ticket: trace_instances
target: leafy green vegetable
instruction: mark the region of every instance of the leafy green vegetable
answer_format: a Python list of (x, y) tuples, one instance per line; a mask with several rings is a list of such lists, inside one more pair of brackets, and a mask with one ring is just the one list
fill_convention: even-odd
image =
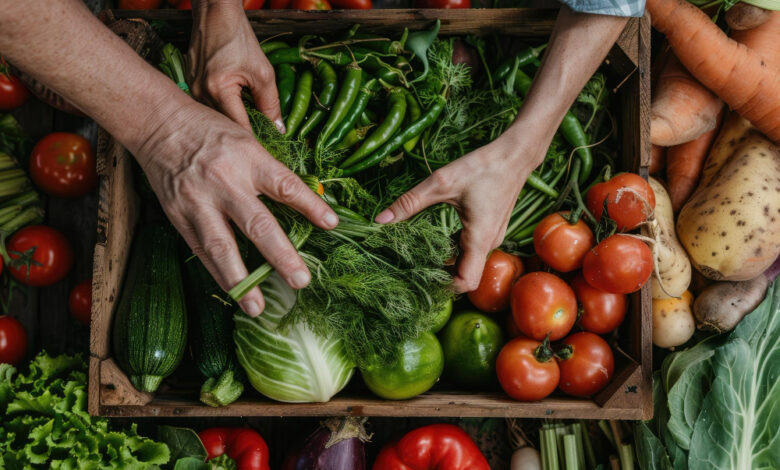
[(419, 31), (409, 34), (406, 42), (406, 46), (410, 51), (414, 52), (416, 57), (423, 63), (423, 72), (411, 83), (424, 79), (427, 75), (429, 70), (428, 57), (427, 51), (438, 35), (441, 25), (441, 21), (437, 19), (432, 29), (428, 31)]
[(150, 469), (169, 462), (169, 447), (138, 435), (135, 424), (124, 430), (113, 430), (107, 419), (93, 418), (86, 412), (86, 364), (82, 357), (64, 355), (52, 358), (42, 351), (30, 364), (27, 374), (20, 374), (10, 365), (0, 363), (0, 450), (0, 467), (9, 470), (39, 468), (52, 468)]
[[(780, 468), (780, 361), (780, 283), (775, 282), (760, 305), (742, 320), (731, 334), (708, 338), (688, 350), (675, 353), (667, 358), (654, 384), (656, 407), (653, 421), (635, 426), (639, 460), (642, 470), (660, 468), (689, 469), (730, 469), (739, 470)], [(653, 449), (660, 441), (665, 447), (665, 456)]]
[(204, 462), (208, 456), (206, 449), (195, 431), (188, 428), (169, 426), (158, 426), (159, 439), (167, 445), (170, 451), (171, 461), (177, 461), (184, 458), (194, 458)]
[(354, 364), (347, 358), (342, 341), (333, 336), (325, 337), (316, 334), (301, 321), (281, 328), (280, 323), (294, 306), (296, 293), (275, 273), (261, 285), (267, 303), (263, 314), (253, 319), (240, 312), (235, 315), (234, 339), (236, 343), (238, 360), (246, 371), (250, 383), (261, 393), (275, 400), (287, 402), (327, 402), (347, 384), (354, 371)]

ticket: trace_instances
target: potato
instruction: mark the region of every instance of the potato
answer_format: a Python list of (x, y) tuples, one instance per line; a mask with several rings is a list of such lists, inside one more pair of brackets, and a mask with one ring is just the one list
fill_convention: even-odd
[(708, 331), (714, 331), (718, 333), (732, 330), (743, 317), (754, 310), (763, 300), (770, 282), (765, 275), (761, 274), (753, 280), (736, 282), (718, 282), (705, 288), (693, 304), (693, 309), (698, 329)]
[[(770, 266), (780, 253), (780, 167), (780, 149), (756, 130), (750, 130), (744, 135), (727, 140), (719, 138), (718, 145), (708, 157), (700, 185), (680, 212), (677, 222), (677, 234), (694, 267), (710, 279), (737, 281), (753, 279)], [(725, 147), (732, 150), (731, 156), (721, 162)], [(727, 129), (724, 134), (735, 134)]]
[(688, 255), (678, 241), (675, 230), (674, 216), (670, 199), (666, 190), (662, 184), (654, 178), (650, 177), (649, 182), (655, 196), (656, 203), (654, 212), (655, 219), (650, 226), (651, 235), (656, 241), (653, 247), (653, 251), (656, 269), (656, 273), (652, 279), (652, 297), (656, 299), (681, 296), (690, 286), (692, 270)]
[(693, 335), (695, 331), (695, 322), (691, 307), (693, 300), (692, 294), (686, 290), (680, 298), (652, 299), (653, 315), (653, 344), (659, 347), (672, 348), (686, 343)]
[(736, 30), (746, 30), (755, 28), (766, 22), (771, 17), (771, 11), (755, 6), (740, 2), (733, 6), (726, 12), (725, 17), (726, 22), (731, 29)]
[(700, 188), (708, 186), (713, 178), (734, 152), (737, 146), (744, 142), (749, 132), (754, 129), (751, 123), (734, 112), (732, 112), (725, 117), (724, 122), (718, 135), (712, 146), (702, 169), (702, 174), (698, 186)]

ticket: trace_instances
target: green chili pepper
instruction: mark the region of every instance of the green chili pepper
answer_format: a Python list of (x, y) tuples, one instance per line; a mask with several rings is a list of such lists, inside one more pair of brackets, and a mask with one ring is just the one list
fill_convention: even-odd
[[(414, 122), (419, 118), (422, 112), (420, 105), (417, 100), (411, 92), (406, 91), (407, 113), (407, 120), (409, 123)], [(411, 152), (416, 145), (420, 137), (419, 134), (403, 144), (404, 150), (407, 152)]]
[(303, 53), (303, 48), (299, 47), (286, 47), (288, 48), (277, 49), (270, 53), (267, 57), (272, 66), (284, 63), (291, 64), (300, 64), (305, 62), (305, 57)]
[(402, 83), (406, 84), (406, 79), (403, 71), (396, 67), (390, 65), (373, 55), (368, 55), (361, 64), (364, 69), (370, 71), (375, 77), (393, 85), (397, 85)]
[[(567, 142), (574, 147), (577, 148), (576, 153), (581, 163), (581, 169), (578, 181), (582, 184), (586, 181), (592, 171), (593, 159), (591, 151), (589, 147), (588, 137), (579, 121), (571, 111), (567, 111), (560, 126), (560, 131)], [(530, 89), (533, 80), (526, 74), (520, 70), (516, 70), (514, 85), (524, 98)]]
[(293, 68), (290, 64), (280, 64), (276, 70), (277, 87), (279, 98), (282, 117), (285, 118), (288, 114), (292, 100), (295, 87), (295, 72)]
[[(408, 33), (408, 29), (406, 29), (401, 39), (397, 41), (388, 39), (380, 41), (370, 41), (360, 43), (364, 47), (383, 54), (392, 55), (401, 54), (404, 50), (404, 46)], [(373, 39), (378, 37), (373, 35), (364, 33), (358, 33), (353, 37), (356, 39)]]
[(335, 47), (326, 49), (310, 51), (305, 52), (307, 56), (315, 57), (327, 60), (332, 64), (336, 66), (347, 66), (356, 61), (359, 62), (363, 62), (369, 54), (373, 56), (374, 52), (370, 50), (358, 48), (351, 48), (348, 50), (342, 47)]
[(318, 97), (318, 103), (316, 103), (300, 131), (300, 137), (304, 137), (309, 133), (314, 130), (325, 117), (334, 101), (336, 95), (337, 85), (337, 76), (335, 71), (331, 65), (325, 60), (316, 60), (314, 66), (314, 70), (322, 85)]
[(280, 49), (289, 48), (289, 45), (282, 41), (270, 41), (261, 44), (261, 49), (263, 53), (267, 55), (275, 51)]
[(358, 95), (347, 115), (337, 127), (325, 144), (326, 148), (335, 145), (341, 141), (345, 136), (355, 125), (359, 118), (363, 113), (369, 101), (378, 88), (378, 80), (371, 78), (364, 83), (360, 88)]
[(297, 83), (291, 111), (287, 119), (286, 125), (287, 135), (291, 137), (294, 136), (297, 129), (300, 125), (306, 115), (310, 102), (312, 94), (313, 73), (309, 70), (305, 70), (301, 75)]
[(514, 67), (515, 61), (517, 61), (519, 67), (523, 67), (532, 63), (538, 58), (542, 51), (546, 48), (547, 44), (542, 45), (535, 48), (528, 47), (519, 52), (513, 57), (503, 62), (493, 73), (493, 78), (497, 81), (505, 79)]
[(340, 165), (341, 168), (346, 168), (356, 164), (379, 148), (393, 136), (402, 124), (405, 116), (407, 105), (404, 88), (395, 87), (389, 92), (388, 103), (388, 112), (383, 122), (377, 128), (351, 156)]
[(345, 136), (342, 140), (335, 145), (335, 150), (345, 150), (364, 140), (368, 134), (373, 125), (365, 126), (351, 129)]
[(346, 70), (338, 96), (324, 125), (318, 137), (317, 144), (318, 147), (322, 146), (345, 118), (350, 111), (361, 89), (362, 78), (363, 72), (359, 65), (354, 61)]
[(376, 122), (377, 118), (376, 113), (369, 109), (365, 109), (360, 115), (358, 121), (359, 125), (363, 126), (367, 126), (372, 124)]
[(373, 166), (379, 163), (401, 147), (405, 142), (416, 136), (419, 136), (423, 131), (434, 123), (443, 110), (446, 104), (446, 100), (443, 96), (439, 96), (431, 106), (420, 118), (405, 129), (397, 134), (383, 145), (373, 154), (354, 165), (343, 170), (343, 175), (348, 176), (364, 170)]

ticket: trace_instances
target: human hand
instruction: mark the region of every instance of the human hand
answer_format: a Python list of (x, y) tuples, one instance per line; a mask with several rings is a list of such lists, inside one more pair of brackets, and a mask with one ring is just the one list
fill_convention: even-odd
[(390, 207), (379, 214), (375, 219), (377, 223), (392, 223), (402, 221), (428, 207), (442, 202), (450, 204), (457, 210), (463, 226), (459, 241), (462, 251), (452, 285), (459, 292), (473, 291), (478, 287), (486, 260), (490, 252), (502, 243), (511, 213), (521, 189), (528, 176), (544, 157), (549, 140), (522, 137), (518, 140), (507, 133), (494, 141), (433, 172), (428, 178), (396, 200)]
[(194, 3), (192, 37), (189, 52), (189, 80), (194, 97), (222, 112), (244, 128), (251, 129), (241, 96), (243, 86), (249, 88), (257, 108), (272, 121), (280, 132), (285, 133), (273, 68), (263, 53), (239, 0), (198, 0)]
[[(286, 167), (272, 156), (257, 142), (252, 134), (217, 112), (191, 100), (168, 115), (140, 148), (133, 150), (169, 219), (222, 288), (228, 291), (247, 276), (229, 221), (233, 222), (254, 244), (265, 258), (291, 287), (301, 289), (309, 283), (311, 274), (270, 211), (258, 198), (259, 194), (294, 208), (320, 228), (330, 229), (338, 225), (338, 217), (327, 204)], [(240, 306), (249, 316), (259, 316), (265, 305), (260, 289), (256, 288), (241, 299)]]

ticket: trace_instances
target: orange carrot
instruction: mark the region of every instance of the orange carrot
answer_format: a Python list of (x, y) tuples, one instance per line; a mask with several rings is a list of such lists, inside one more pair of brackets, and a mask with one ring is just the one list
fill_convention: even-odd
[(768, 66), (780, 69), (780, 11), (773, 11), (766, 22), (750, 30), (732, 31), (731, 38), (756, 52), (766, 62)]
[(671, 147), (667, 151), (667, 170), (666, 170), (668, 190), (674, 212), (679, 211), (695, 190), (708, 152), (716, 136), (720, 122), (720, 117), (716, 126), (693, 141)]
[(653, 25), (666, 36), (681, 63), (705, 86), (711, 90), (737, 112), (750, 121), (771, 140), (780, 143), (780, 68), (769, 66), (776, 60), (763, 58), (758, 53), (727, 37), (701, 10), (684, 0), (647, 0), (646, 6), (651, 15)]
[(682, 65), (672, 53), (658, 78), (658, 85), (653, 91), (653, 97), (651, 109), (651, 143), (667, 147), (680, 144), (694, 140), (715, 127), (717, 115), (723, 105), (720, 99), (695, 79)]
[(662, 173), (664, 169), (666, 162), (666, 158), (667, 148), (653, 144), (651, 148), (651, 158), (649, 168), (649, 173), (652, 175), (656, 175)]

